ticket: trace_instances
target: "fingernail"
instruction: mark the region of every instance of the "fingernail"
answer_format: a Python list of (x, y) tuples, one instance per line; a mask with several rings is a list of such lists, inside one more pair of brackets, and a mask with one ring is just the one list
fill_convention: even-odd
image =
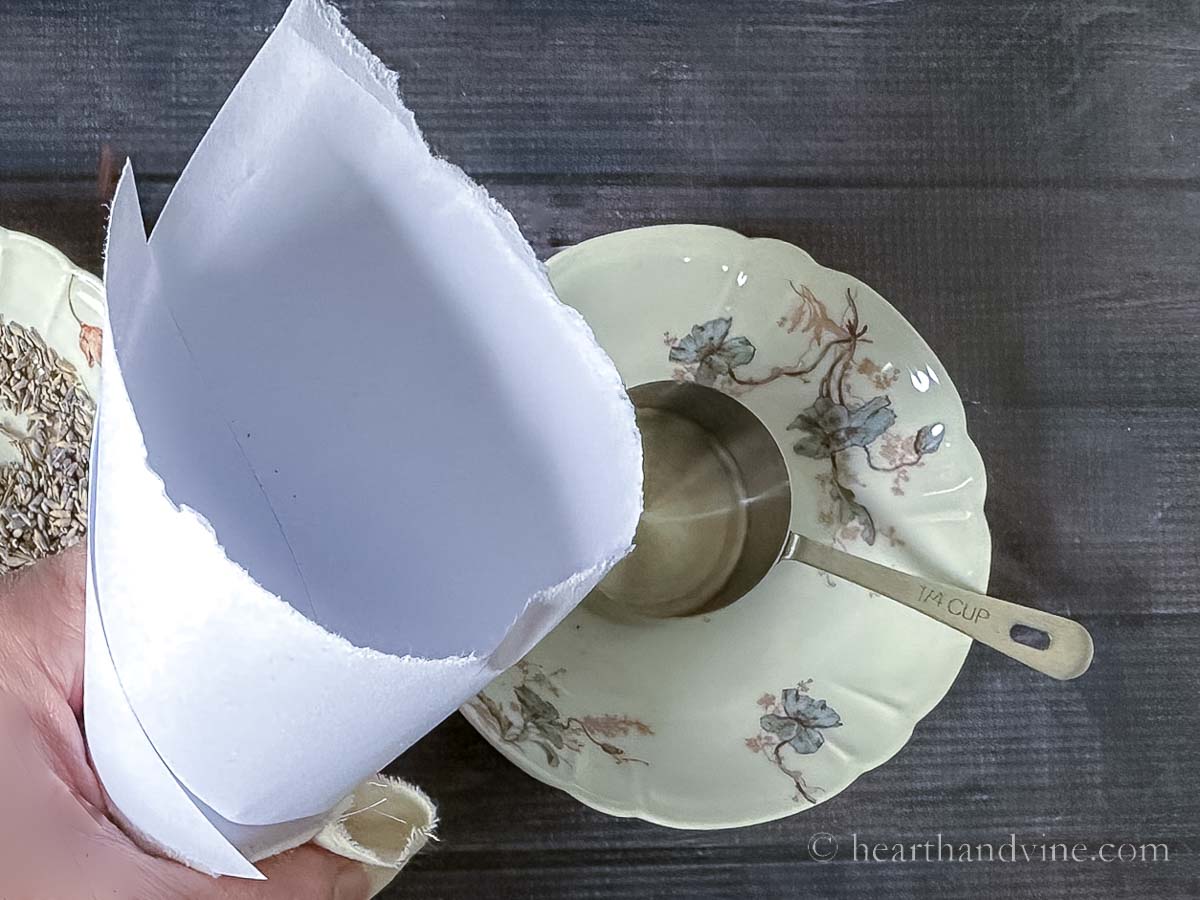
[(335, 883), (334, 896), (335, 900), (368, 900), (370, 892), (370, 881), (365, 866), (359, 863), (350, 861), (340, 872)]

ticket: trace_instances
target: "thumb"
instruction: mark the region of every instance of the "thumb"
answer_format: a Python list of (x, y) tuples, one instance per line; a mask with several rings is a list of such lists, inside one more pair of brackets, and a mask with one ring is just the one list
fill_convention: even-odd
[(263, 861), (258, 868), (268, 879), (264, 882), (254, 882), (241, 879), (218, 879), (227, 883), (217, 896), (224, 900), (334, 900), (367, 900), (370, 893), (370, 884), (366, 869), (361, 863), (341, 857), (309, 843)]
[(226, 876), (213, 878), (170, 862), (170, 887), (164, 895), (189, 900), (369, 900), (370, 884), (366, 869), (361, 863), (338, 856), (310, 844), (307, 844), (262, 861), (258, 866), (267, 881), (255, 881)]

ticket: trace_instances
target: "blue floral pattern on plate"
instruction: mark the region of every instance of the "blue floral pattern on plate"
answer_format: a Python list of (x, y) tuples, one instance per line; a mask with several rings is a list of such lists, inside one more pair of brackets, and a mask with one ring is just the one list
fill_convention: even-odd
[[(732, 336), (733, 317), (716, 318), (693, 326), (684, 337), (665, 336), (676, 378), (713, 387), (735, 396), (776, 380), (794, 378), (806, 383), (817, 378), (817, 398), (797, 414), (786, 429), (800, 432), (792, 448), (798, 456), (829, 462), (829, 472), (820, 476), (831, 504), (822, 513), (823, 521), (835, 529), (834, 542), (844, 545), (859, 538), (873, 546), (879, 533), (873, 513), (860, 501), (840, 463), (840, 455), (857, 448), (864, 452), (869, 469), (894, 474), (893, 493), (901, 495), (910, 469), (921, 465), (925, 457), (941, 448), (945, 427), (937, 422), (922, 425), (912, 438), (901, 438), (892, 431), (898, 418), (885, 391), (899, 378), (893, 366), (882, 367), (861, 352), (862, 346), (871, 343), (852, 292), (847, 289), (845, 310), (838, 320), (830, 315), (827, 307), (807, 286), (791, 284), (796, 297), (792, 309), (777, 321), (778, 328), (805, 336), (807, 344), (795, 363), (771, 367), (761, 374), (749, 375), (746, 368), (756, 359), (756, 346), (745, 336)], [(852, 384), (852, 378), (864, 383), (876, 396), (855, 397), (862, 385)], [(892, 544), (903, 543), (891, 528), (886, 533)]]

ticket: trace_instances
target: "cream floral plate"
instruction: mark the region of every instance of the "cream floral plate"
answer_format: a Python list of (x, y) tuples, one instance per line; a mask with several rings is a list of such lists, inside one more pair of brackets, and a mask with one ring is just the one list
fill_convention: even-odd
[[(971, 640), (907, 608), (799, 564), (780, 564), (749, 594), (715, 613), (675, 619), (630, 617), (589, 598), (525, 658), (462, 708), (465, 716), (498, 750), (528, 773), (601, 811), (685, 829), (750, 825), (787, 816), (830, 798), (902, 749), (916, 724), (950, 689)], [(822, 266), (791, 244), (703, 226), (661, 226), (606, 235), (562, 252), (549, 261), (549, 273), (561, 298), (582, 313), (630, 386), (670, 378), (708, 384), (738, 398), (765, 422), (786, 454), (793, 486), (792, 529), (886, 564), (984, 591), (988, 578), (991, 542), (983, 512), (986, 473), (967, 432), (961, 400), (933, 352), (899, 313), (864, 283)]]

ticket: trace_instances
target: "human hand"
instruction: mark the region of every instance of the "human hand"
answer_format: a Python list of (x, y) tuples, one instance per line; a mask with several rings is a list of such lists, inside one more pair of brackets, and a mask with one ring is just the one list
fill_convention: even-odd
[(82, 728), (85, 554), (81, 545), (0, 580), (0, 900), (264, 900), (366, 900), (370, 888), (364, 867), (308, 844), (260, 863), (267, 880), (263, 882), (203, 875), (177, 863), (148, 854), (122, 832), (109, 815), (106, 795), (88, 760)]

